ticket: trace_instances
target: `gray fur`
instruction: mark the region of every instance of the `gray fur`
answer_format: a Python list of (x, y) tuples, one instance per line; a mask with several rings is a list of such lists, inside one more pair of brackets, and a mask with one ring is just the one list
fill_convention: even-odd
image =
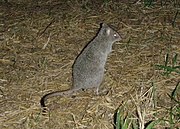
[(96, 37), (87, 45), (76, 59), (73, 65), (73, 86), (71, 89), (64, 91), (58, 91), (47, 94), (41, 98), (41, 105), (42, 107), (46, 107), (45, 104), (45, 100), (51, 97), (58, 96), (71, 95), (79, 90), (84, 89), (96, 88), (98, 93), (98, 91), (99, 87), (102, 82), (104, 75), (105, 65), (107, 58), (108, 54), (112, 51), (112, 46), (114, 42), (122, 40), (119, 34), (107, 25), (108, 24), (103, 23)]

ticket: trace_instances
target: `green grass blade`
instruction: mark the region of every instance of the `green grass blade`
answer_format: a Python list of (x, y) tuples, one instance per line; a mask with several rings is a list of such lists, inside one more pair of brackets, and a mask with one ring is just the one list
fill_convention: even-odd
[(165, 61), (165, 66), (167, 66), (169, 57), (169, 54), (166, 54)]
[(153, 0), (144, 0), (144, 6), (147, 7), (148, 6), (149, 7), (153, 5)]
[(175, 97), (177, 94), (179, 90), (179, 87), (178, 87), (180, 83), (180, 81), (179, 81), (176, 86), (171, 95), (173, 97)]
[(177, 58), (178, 54), (175, 54), (175, 55), (172, 60), (172, 67), (174, 67), (175, 66), (177, 62)]
[(123, 126), (122, 124), (122, 129), (128, 129), (130, 122), (130, 121), (127, 117), (123, 120), (124, 122)]
[(121, 122), (120, 109), (118, 109), (116, 119), (116, 129), (120, 129), (121, 127)]
[(170, 96), (168, 93), (168, 95), (171, 99), (172, 100), (179, 104), (180, 104), (180, 101), (176, 99), (177, 94), (180, 93), (180, 90), (179, 92), (180, 89), (179, 88), (180, 84), (179, 86), (180, 82), (180, 81), (179, 81), (176, 86), (174, 90), (172, 92)]
[(177, 18), (178, 13), (178, 9), (177, 11), (172, 22), (172, 27), (175, 27), (175, 22)]
[(178, 66), (179, 67), (174, 67), (161, 65), (156, 65), (154, 66), (164, 70), (165, 71), (167, 71), (164, 73), (169, 74), (172, 72), (175, 72), (179, 74), (180, 74), (180, 71), (179, 71), (175, 69), (180, 67)]
[(149, 124), (148, 125), (145, 129), (153, 129), (154, 127), (155, 126), (162, 121), (160, 119), (158, 120), (153, 121)]

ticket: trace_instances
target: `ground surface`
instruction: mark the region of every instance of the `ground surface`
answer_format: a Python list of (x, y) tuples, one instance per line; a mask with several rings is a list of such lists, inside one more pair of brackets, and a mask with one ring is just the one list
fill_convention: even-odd
[[(130, 114), (133, 119), (139, 119), (136, 113), (137, 107), (144, 112), (144, 123), (161, 118), (165, 118), (169, 119), (168, 110), (173, 104), (168, 95), (172, 92), (180, 79), (179, 73), (173, 72), (167, 76), (162, 76), (163, 70), (158, 70), (155, 65), (160, 64), (164, 64), (166, 55), (169, 54), (169, 60), (168, 64), (172, 66), (172, 60), (175, 54), (179, 55), (175, 65), (180, 65), (180, 15), (178, 11), (179, 3), (170, 1), (154, 3), (151, 7), (145, 7), (144, 3), (140, 1), (131, 1), (127, 2), (121, 1), (105, 1), (101, 0), (97, 1), (65, 0), (31, 0), (17, 1), (13, 0), (6, 2), (1, 0), (0, 3), (0, 129), (28, 128), (40, 129), (70, 129), (74, 128), (81, 129), (113, 129), (114, 115), (119, 106), (124, 108), (124, 114)], [(71, 67), (75, 58), (89, 41), (94, 37), (98, 30), (99, 24), (103, 22), (113, 25), (122, 36), (123, 40), (113, 45), (113, 51), (109, 56), (106, 66), (106, 71), (104, 80), (101, 86), (101, 90), (109, 91), (107, 95), (95, 96), (92, 91), (82, 92), (78, 93), (75, 98), (53, 98), (48, 101), (48, 106), (50, 110), (49, 114), (42, 115), (39, 100), (43, 95), (52, 91), (67, 89), (71, 87)], [(169, 123), (160, 124), (155, 128), (162, 128), (169, 127)]]

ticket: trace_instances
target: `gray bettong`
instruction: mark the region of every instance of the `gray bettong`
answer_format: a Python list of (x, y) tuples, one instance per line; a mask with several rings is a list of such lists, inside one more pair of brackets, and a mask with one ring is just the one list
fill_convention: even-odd
[(48, 98), (56, 96), (74, 95), (73, 94), (73, 93), (78, 91), (79, 90), (85, 89), (96, 88), (98, 93), (98, 91), (99, 87), (103, 79), (105, 67), (105, 65), (107, 58), (108, 54), (112, 51), (112, 46), (114, 42), (119, 41), (121, 40), (121, 36), (114, 30), (106, 24), (102, 23), (99, 31), (97, 35), (82, 51), (76, 59), (73, 65), (72, 69), (73, 87), (70, 89), (63, 91), (57, 91), (49, 93), (43, 96), (40, 101), (42, 107), (46, 107), (45, 102)]

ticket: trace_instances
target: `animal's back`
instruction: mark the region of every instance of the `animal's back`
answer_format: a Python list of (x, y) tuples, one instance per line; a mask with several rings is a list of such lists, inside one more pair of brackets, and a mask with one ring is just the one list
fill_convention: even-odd
[(75, 87), (82, 88), (87, 89), (85, 88), (90, 88), (99, 86), (102, 81), (103, 77), (104, 69), (104, 65), (100, 58), (96, 55), (91, 52), (91, 49), (87, 51), (84, 51), (84, 53), (81, 53), (81, 54), (77, 59), (73, 66), (73, 86)]

